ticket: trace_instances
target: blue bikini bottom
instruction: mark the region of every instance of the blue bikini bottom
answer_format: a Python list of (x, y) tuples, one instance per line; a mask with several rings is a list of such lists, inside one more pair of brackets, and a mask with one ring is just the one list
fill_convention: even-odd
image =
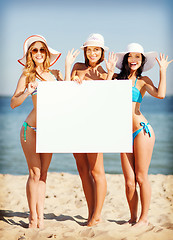
[(144, 129), (147, 134), (149, 134), (149, 137), (151, 137), (151, 133), (148, 127), (149, 123), (145, 124), (146, 123), (142, 122), (139, 124), (143, 127), (137, 130), (138, 131), (133, 132), (133, 143), (134, 145), (134, 140), (137, 135)]

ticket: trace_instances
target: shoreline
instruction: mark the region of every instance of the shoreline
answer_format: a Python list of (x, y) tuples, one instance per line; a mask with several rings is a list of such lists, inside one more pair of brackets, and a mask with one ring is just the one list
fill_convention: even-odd
[[(74, 240), (72, 239), (83, 240), (91, 239), (98, 240), (110, 240), (114, 239), (119, 240), (169, 240), (173, 239), (173, 175), (164, 175), (160, 174), (154, 175), (149, 175), (152, 191), (151, 202), (148, 216), (149, 226), (135, 229), (125, 223), (129, 220), (129, 211), (125, 195), (124, 178), (122, 174), (106, 174), (107, 182), (107, 193), (102, 212), (102, 222), (94, 227), (82, 226), (86, 222), (87, 214), (87, 207), (80, 179), (78, 175), (67, 173), (48, 172), (44, 214), (45, 222), (45, 228), (42, 230), (27, 229), (28, 219), (28, 208), (25, 190), (25, 187), (28, 175), (20, 175), (0, 174), (0, 215), (1, 219), (0, 224), (0, 239), (3, 240), (32, 240), (57, 239)], [(139, 210), (140, 213), (140, 205)]]

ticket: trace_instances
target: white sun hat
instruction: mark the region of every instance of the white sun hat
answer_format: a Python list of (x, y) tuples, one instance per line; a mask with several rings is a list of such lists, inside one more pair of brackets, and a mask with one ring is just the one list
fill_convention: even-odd
[(39, 35), (33, 35), (29, 37), (25, 40), (23, 47), (23, 57), (17, 61), (24, 66), (26, 65), (26, 54), (28, 50), (28, 49), (32, 43), (39, 41), (45, 43), (45, 44), (47, 47), (50, 53), (50, 66), (52, 66), (58, 59), (61, 55), (61, 53), (49, 47), (48, 46), (46, 40), (43, 36)]
[(145, 63), (143, 69), (143, 71), (147, 71), (151, 69), (155, 64), (156, 62), (157, 52), (147, 52), (145, 53), (143, 48), (140, 44), (136, 43), (130, 43), (127, 47), (126, 52), (122, 52), (116, 53), (116, 55), (118, 59), (117, 64), (116, 62), (116, 66), (119, 70), (120, 69), (122, 68), (122, 64), (125, 53), (126, 54), (130, 52), (133, 52), (142, 53), (145, 57), (146, 58)]
[(104, 45), (104, 38), (101, 34), (95, 33), (91, 34), (90, 34), (85, 43), (79, 48), (83, 49), (88, 46), (95, 46), (100, 47), (104, 49), (104, 51), (107, 51), (109, 48), (105, 46)]

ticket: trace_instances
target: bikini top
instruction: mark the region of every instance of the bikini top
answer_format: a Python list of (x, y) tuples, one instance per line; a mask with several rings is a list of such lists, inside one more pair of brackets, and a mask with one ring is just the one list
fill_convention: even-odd
[[(37, 88), (30, 94), (32, 95), (36, 95), (37, 93)], [(37, 78), (36, 79), (37, 82), (41, 82), (41, 80)]]
[(132, 88), (132, 102), (136, 102), (141, 103), (142, 101), (142, 97), (141, 93), (136, 87), (136, 83), (138, 78), (136, 78), (134, 86)]
[[(32, 93), (31, 95), (36, 95), (37, 93), (37, 87)], [(37, 82), (41, 82), (43, 81), (37, 78), (36, 79)], [(55, 80), (57, 81), (56, 77), (50, 72), (54, 77)]]

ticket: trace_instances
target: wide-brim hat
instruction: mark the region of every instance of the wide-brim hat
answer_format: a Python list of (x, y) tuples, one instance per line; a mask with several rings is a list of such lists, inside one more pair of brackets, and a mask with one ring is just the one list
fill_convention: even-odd
[(127, 46), (126, 52), (122, 52), (116, 53), (116, 55), (118, 59), (116, 65), (117, 68), (120, 69), (122, 68), (122, 64), (125, 53), (126, 54), (130, 52), (134, 52), (141, 53), (145, 56), (146, 60), (145, 58), (145, 63), (143, 69), (143, 71), (147, 71), (151, 69), (155, 64), (156, 62), (157, 52), (147, 52), (145, 53), (143, 48), (140, 44), (136, 43), (132, 43)]
[(83, 49), (86, 47), (91, 46), (95, 46), (100, 47), (104, 49), (104, 51), (107, 51), (109, 48), (105, 46), (104, 45), (104, 38), (101, 34), (95, 33), (91, 34), (90, 34), (86, 41), (80, 48)]
[(39, 35), (33, 35), (29, 37), (25, 40), (23, 47), (23, 57), (17, 61), (24, 66), (26, 65), (26, 54), (31, 44), (38, 41), (41, 42), (43, 42), (47, 47), (49, 51), (50, 55), (50, 66), (52, 66), (58, 59), (61, 55), (61, 53), (53, 49), (48, 46), (46, 40), (43, 36)]

